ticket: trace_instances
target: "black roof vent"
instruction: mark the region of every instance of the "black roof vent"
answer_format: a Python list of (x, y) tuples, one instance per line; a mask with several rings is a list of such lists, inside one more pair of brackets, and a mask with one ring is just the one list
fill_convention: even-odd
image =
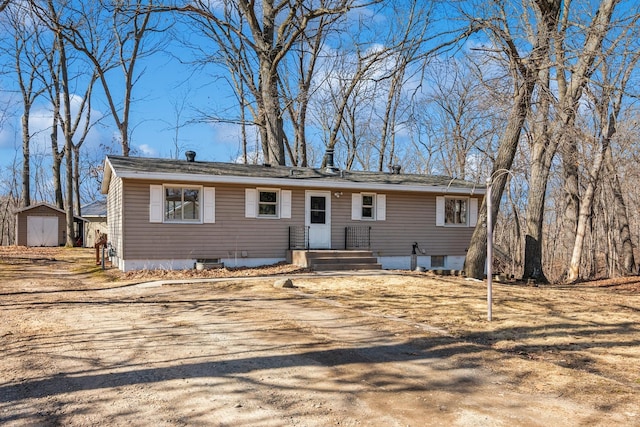
[(195, 151), (190, 150), (185, 152), (186, 160), (189, 162), (193, 162), (195, 161), (196, 153)]
[(401, 165), (396, 164), (391, 166), (392, 174), (399, 175), (401, 172)]

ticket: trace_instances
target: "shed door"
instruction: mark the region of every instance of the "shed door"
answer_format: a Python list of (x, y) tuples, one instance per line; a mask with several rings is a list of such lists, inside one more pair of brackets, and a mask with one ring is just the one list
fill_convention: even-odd
[(306, 194), (306, 207), (305, 222), (309, 230), (309, 245), (310, 249), (331, 249), (331, 193), (318, 191), (314, 192), (308, 191)]
[(53, 247), (58, 246), (58, 217), (52, 216), (27, 216), (27, 246), (46, 246)]

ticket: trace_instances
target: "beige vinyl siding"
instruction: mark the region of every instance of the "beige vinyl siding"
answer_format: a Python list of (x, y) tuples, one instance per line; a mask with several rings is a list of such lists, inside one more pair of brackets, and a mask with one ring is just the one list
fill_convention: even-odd
[[(386, 198), (386, 219), (382, 221), (352, 221), (350, 215), (350, 208), (348, 212), (343, 206), (342, 197), (335, 205), (334, 225), (342, 224), (342, 231), (334, 228), (333, 233), (334, 245), (339, 237), (343, 239), (345, 225), (371, 226), (371, 250), (378, 256), (406, 256), (411, 254), (413, 242), (417, 242), (421, 249), (425, 250), (425, 255), (437, 255), (464, 256), (468, 247), (474, 227), (436, 227), (436, 194), (405, 192), (385, 192)], [(352, 197), (344, 198), (350, 201)]]
[(43, 217), (46, 216), (54, 216), (58, 218), (58, 244), (63, 246), (66, 242), (66, 217), (65, 213), (56, 211), (44, 205), (42, 206), (38, 206), (33, 208), (16, 214), (16, 244), (22, 246), (27, 246), (27, 216), (33, 216)]
[[(125, 181), (124, 192), (125, 219), (123, 232), (126, 237), (124, 251), (127, 259), (158, 259), (162, 260), (179, 259), (222, 258), (246, 257), (253, 258), (285, 258), (288, 247), (288, 231), (290, 225), (304, 224), (304, 190), (294, 190), (292, 194), (292, 219), (245, 218), (245, 186), (237, 185), (215, 186), (215, 223), (192, 224), (186, 223), (149, 223), (149, 210), (150, 184), (164, 184), (156, 181)], [(211, 186), (193, 181), (193, 185)]]
[(107, 200), (107, 216), (108, 220), (107, 225), (107, 238), (115, 251), (116, 258), (124, 258), (123, 235), (123, 215), (124, 207), (122, 199), (123, 189), (123, 183), (121, 179), (112, 175)]
[[(288, 233), (290, 225), (304, 225), (305, 211), (305, 189), (281, 187), (280, 190), (291, 190), (291, 218), (245, 218), (245, 193), (246, 185), (215, 185), (215, 223), (151, 223), (149, 219), (150, 185), (161, 185), (166, 183), (155, 181), (119, 181), (115, 179), (112, 183), (113, 191), (109, 190), (108, 209), (117, 209), (118, 191), (122, 191), (122, 215), (110, 215), (110, 241), (118, 246), (121, 236), (127, 236), (121, 247), (115, 247), (127, 260), (160, 260), (214, 258), (226, 259), (243, 258), (285, 259), (288, 246)], [(371, 249), (376, 256), (410, 256), (413, 242), (417, 242), (426, 255), (465, 256), (474, 227), (436, 227), (436, 194), (409, 192), (379, 192), (386, 196), (386, 217), (384, 221), (366, 220), (357, 221), (351, 219), (351, 192), (345, 191), (338, 199), (331, 188), (317, 190), (331, 191), (331, 249), (343, 249), (345, 228), (350, 225), (371, 226)], [(205, 183), (189, 182), (190, 185), (212, 186)]]

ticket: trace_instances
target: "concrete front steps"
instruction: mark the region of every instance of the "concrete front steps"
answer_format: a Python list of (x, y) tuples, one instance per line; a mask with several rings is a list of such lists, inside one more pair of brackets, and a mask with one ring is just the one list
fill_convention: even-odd
[(371, 251), (353, 250), (311, 250), (307, 251), (301, 250), (291, 250), (291, 263), (303, 267), (307, 267), (313, 270), (318, 271), (353, 270), (379, 270), (382, 268)]

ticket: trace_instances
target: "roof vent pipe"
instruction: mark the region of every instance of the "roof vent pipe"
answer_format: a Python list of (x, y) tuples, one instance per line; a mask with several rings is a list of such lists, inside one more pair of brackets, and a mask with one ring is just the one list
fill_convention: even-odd
[(392, 166), (392, 174), (394, 174), (399, 175), (401, 170), (401, 165), (396, 164)]
[(336, 173), (338, 169), (334, 167), (334, 149), (332, 148), (327, 148), (325, 155), (325, 173), (333, 174)]
[(197, 152), (193, 151), (190, 150), (185, 152), (185, 155), (188, 162), (193, 162), (195, 161), (196, 153)]

